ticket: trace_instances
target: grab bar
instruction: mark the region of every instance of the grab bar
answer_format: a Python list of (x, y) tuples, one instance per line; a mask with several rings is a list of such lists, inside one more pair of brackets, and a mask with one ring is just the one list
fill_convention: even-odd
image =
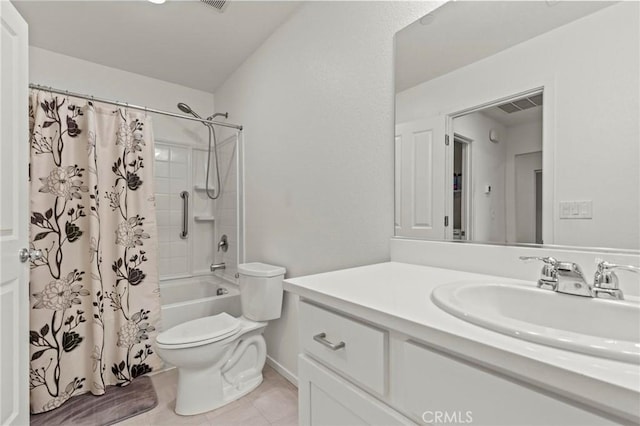
[(188, 207), (189, 199), (189, 191), (181, 191), (180, 196), (183, 200), (183, 229), (180, 235), (180, 239), (187, 239), (189, 230), (188, 231), (189, 217), (189, 205)]

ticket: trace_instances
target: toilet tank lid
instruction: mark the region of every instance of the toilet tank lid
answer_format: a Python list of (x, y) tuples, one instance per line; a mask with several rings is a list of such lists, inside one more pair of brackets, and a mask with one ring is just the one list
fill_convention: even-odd
[(243, 275), (258, 277), (273, 277), (285, 274), (286, 270), (284, 267), (277, 266), (257, 262), (238, 264), (238, 272)]

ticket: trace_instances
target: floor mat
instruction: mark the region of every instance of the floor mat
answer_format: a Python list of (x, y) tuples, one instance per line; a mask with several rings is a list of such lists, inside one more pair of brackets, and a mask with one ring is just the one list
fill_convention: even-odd
[(95, 396), (89, 393), (73, 397), (59, 408), (42, 414), (31, 414), (30, 421), (30, 426), (56, 426), (60, 425), (105, 426), (111, 425), (153, 409), (158, 403), (158, 399), (150, 377), (144, 376), (138, 378), (126, 387), (108, 386), (105, 395)]

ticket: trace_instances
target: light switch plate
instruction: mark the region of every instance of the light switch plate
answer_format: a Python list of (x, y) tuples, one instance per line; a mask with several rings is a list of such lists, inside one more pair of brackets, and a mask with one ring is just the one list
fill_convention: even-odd
[(559, 204), (559, 209), (560, 219), (592, 219), (592, 200), (584, 200), (582, 201), (561, 201)]

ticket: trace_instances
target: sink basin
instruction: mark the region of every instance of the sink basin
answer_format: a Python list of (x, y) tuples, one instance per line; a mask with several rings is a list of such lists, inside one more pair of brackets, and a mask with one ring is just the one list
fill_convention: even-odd
[(609, 300), (567, 295), (531, 286), (508, 284), (467, 282), (446, 284), (438, 287), (432, 292), (431, 298), (436, 305), (445, 311), (468, 322), (514, 337), (575, 352), (632, 363), (640, 364), (640, 305), (632, 302)]

